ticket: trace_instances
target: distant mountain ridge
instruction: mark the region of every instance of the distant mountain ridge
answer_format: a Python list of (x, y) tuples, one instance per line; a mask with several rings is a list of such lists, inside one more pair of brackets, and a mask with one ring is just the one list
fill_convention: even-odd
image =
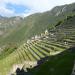
[[(28, 39), (32, 38), (30, 37), (37, 35), (35, 34), (39, 34), (43, 32), (47, 29), (51, 29), (55, 27), (56, 23), (58, 23), (58, 21), (60, 21), (64, 19), (65, 18), (67, 17), (65, 16), (74, 15), (75, 13), (75, 3), (73, 3), (71, 4), (59, 6), (54, 7), (52, 10), (42, 13), (38, 13), (30, 15), (31, 16), (26, 17), (23, 19), (22, 19), (19, 17), (14, 17), (6, 18), (7, 22), (8, 20), (7, 25), (9, 25), (9, 29), (10, 30), (12, 30), (12, 25), (14, 27), (14, 31), (11, 32), (11, 34), (8, 34), (9, 32), (10, 31), (7, 32), (8, 35), (5, 35), (5, 37), (0, 38), (1, 43), (5, 42), (4, 43), (4, 44), (7, 43), (12, 43), (10, 42), (15, 43), (20, 43), (27, 40)], [(10, 24), (9, 21), (13, 22)], [(4, 25), (6, 26), (6, 22)], [(4, 23), (4, 20), (0, 20), (3, 21)], [(16, 25), (17, 27), (18, 28), (15, 27)], [(6, 28), (7, 30), (8, 28), (8, 27)], [(15, 20), (15, 24), (14, 22)]]

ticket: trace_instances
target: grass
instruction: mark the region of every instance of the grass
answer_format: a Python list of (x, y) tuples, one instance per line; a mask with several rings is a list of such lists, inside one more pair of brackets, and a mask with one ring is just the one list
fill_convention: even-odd
[[(15, 64), (21, 64), (25, 61), (37, 61), (50, 55), (50, 58), (48, 60), (38, 67), (38, 69), (35, 68), (31, 70), (34, 75), (70, 75), (72, 70), (73, 64), (75, 57), (75, 52), (72, 52), (75, 50), (71, 50), (67, 49), (70, 47), (70, 45), (67, 45), (67, 46), (63, 44), (64, 42), (65, 41), (66, 41), (71, 44), (71, 46), (73, 46), (72, 43), (74, 43), (75, 45), (75, 39), (73, 39), (75, 37), (74, 34), (75, 36), (74, 30), (72, 31), (66, 30), (68, 29), (67, 27), (73, 26), (72, 25), (72, 23), (69, 24), (69, 26), (67, 25), (66, 28), (65, 27), (66, 24), (68, 24), (67, 22), (67, 21), (75, 23), (74, 22), (75, 17), (73, 18), (70, 19), (72, 20), (67, 20), (66, 22), (64, 21), (58, 28), (57, 26), (57, 30), (61, 29), (60, 30), (60, 32), (58, 31), (58, 32), (57, 36), (59, 33), (62, 33), (63, 29), (62, 31), (61, 28), (65, 29), (65, 30), (65, 32), (70, 32), (70, 34), (67, 34), (67, 37), (65, 37), (62, 35), (63, 37), (64, 38), (56, 41), (52, 40), (51, 42), (49, 39), (43, 40), (39, 42), (38, 41), (30, 43), (31, 44), (28, 44), (24, 42), (24, 44), (23, 44), (18, 48), (17, 49), (13, 48), (9, 48), (5, 50), (4, 49), (4, 53), (3, 51), (1, 55), (0, 53), (0, 71), (1, 75), (5, 75), (9, 73), (11, 71), (9, 70), (13, 68), (11, 67)], [(11, 36), (8, 37), (11, 39), (8, 39), (13, 41), (12, 39), (15, 34), (14, 40), (16, 43), (20, 38), (20, 42), (22, 40), (24, 40), (24, 36), (28, 34), (27, 33), (29, 32), (29, 30), (25, 31), (28, 32), (26, 33), (24, 33), (24, 29), (25, 29), (27, 28), (22, 28), (25, 27), (27, 26), (24, 26), (16, 32), (15, 30), (16, 33)], [(35, 27), (31, 26), (30, 29), (34, 28)], [(57, 39), (61, 36), (59, 35), (59, 36), (55, 38)], [(72, 39), (70, 38), (69, 38), (72, 34)], [(24, 35), (23, 38), (20, 34)], [(33, 33), (36, 28), (33, 30), (32, 31)], [(55, 52), (62, 52), (57, 54), (58, 53)], [(30, 37), (32, 35), (31, 33)], [(30, 35), (26, 36), (29, 37), (29, 36)], [(49, 38), (51, 38), (50, 35)], [(18, 32), (19, 30), (19, 34)], [(16, 35), (17, 33), (17, 37)]]
[(38, 54), (37, 56), (34, 51), (29, 47), (28, 46), (30, 53), (31, 51), (31, 53), (33, 57), (33, 59), (34, 57), (36, 61), (39, 60)]
[[(57, 55), (55, 55), (49, 58), (49, 60), (45, 62), (37, 68), (35, 68), (31, 70), (33, 74), (34, 75), (43, 75), (41, 74), (46, 75), (70, 75), (71, 74), (74, 63), (75, 56), (75, 52), (73, 49), (74, 52), (69, 51), (71, 52), (68, 51), (70, 50), (67, 50)], [(37, 69), (38, 69), (38, 70), (37, 71)]]

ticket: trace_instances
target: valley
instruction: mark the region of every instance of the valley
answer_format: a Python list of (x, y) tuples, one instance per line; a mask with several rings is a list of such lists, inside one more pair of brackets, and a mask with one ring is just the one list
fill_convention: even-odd
[[(33, 14), (27, 17), (23, 18), (16, 16), (18, 17), (11, 17), (9, 18), (5, 17), (1, 17), (0, 20), (0, 35), (1, 33), (0, 42), (0, 75), (71, 75), (72, 73), (73, 68), (75, 59), (75, 10), (75, 3), (66, 5), (61, 6), (57, 6), (55, 7), (50, 11), (48, 11), (43, 13), (39, 13)], [(75, 73), (73, 74), (74, 75)]]

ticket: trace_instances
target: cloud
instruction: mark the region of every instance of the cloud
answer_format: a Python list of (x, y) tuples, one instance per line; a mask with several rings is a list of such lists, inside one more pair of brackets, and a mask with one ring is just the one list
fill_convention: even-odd
[[(0, 14), (5, 16), (9, 16), (20, 15), (25, 15), (25, 16), (38, 12), (42, 12), (47, 11), (51, 9), (55, 6), (59, 5), (68, 4), (74, 2), (75, 2), (75, 0), (55, 0), (57, 1), (53, 0), (0, 0)], [(17, 14), (14, 9), (12, 10), (13, 9), (8, 9), (7, 6), (8, 2), (10, 4), (15, 4), (16, 5), (28, 7), (30, 10), (25, 11), (27, 10), (23, 11), (25, 12), (19, 13)]]
[(32, 9), (38, 11), (42, 11), (40, 12), (48, 10), (57, 5), (61, 5), (70, 3), (75, 2), (75, 0), (55, 0), (57, 1), (53, 0), (2, 0), (5, 1), (7, 3), (15, 4), (19, 5), (23, 5), (28, 7)]
[(10, 10), (5, 8), (6, 7), (0, 7), (0, 14), (3, 16), (13, 16), (14, 14), (14, 10)]

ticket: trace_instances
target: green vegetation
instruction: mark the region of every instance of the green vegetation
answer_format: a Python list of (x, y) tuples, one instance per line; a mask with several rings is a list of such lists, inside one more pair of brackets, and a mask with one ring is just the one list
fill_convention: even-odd
[[(72, 71), (73, 63), (75, 59), (75, 52), (72, 47), (75, 45), (75, 15), (74, 17), (75, 12), (73, 11), (75, 8), (74, 9), (75, 4), (72, 4), (70, 5), (58, 6), (54, 8), (50, 11), (42, 13), (37, 13), (29, 16), (23, 19), (20, 19), (20, 23), (18, 25), (16, 30), (14, 27), (12, 31), (10, 28), (11, 32), (7, 34), (9, 35), (1, 36), (0, 40), (0, 44), (1, 48), (3, 48), (0, 52), (0, 75), (6, 75), (12, 73), (14, 73), (13, 68), (14, 65), (22, 64), (23, 65), (19, 67), (23, 67), (24, 65), (29, 66), (30, 66), (29, 64), (27, 65), (25, 64), (26, 60), (28, 62), (35, 62), (40, 60), (46, 57), (49, 57), (48, 61), (46, 61), (38, 67), (30, 70), (31, 71), (33, 75), (66, 75), (70, 75)], [(38, 35), (41, 37), (37, 40), (38, 39), (33, 39), (36, 36), (34, 35)], [(45, 31), (47, 28), (49, 32), (50, 33), (46, 35), (45, 32)], [(66, 6), (66, 11), (65, 11), (62, 9)], [(26, 44), (26, 40), (27, 40), (30, 39), (30, 40), (29, 44), (28, 41)], [(9, 18), (12, 20), (15, 20), (13, 18)], [(60, 14), (56, 14), (58, 13), (59, 10), (60, 12)], [(24, 70), (26, 68), (25, 66)], [(31, 38), (32, 36), (33, 38)], [(8, 20), (9, 22), (9, 19)], [(42, 34), (44, 35), (41, 35)], [(15, 69), (16, 71), (16, 68)]]
[[(68, 5), (58, 6), (54, 8), (50, 11), (45, 12), (43, 13), (39, 13), (33, 14), (27, 17), (26, 17), (23, 19), (19, 17), (5, 18), (3, 18), (5, 19), (0, 21), (5, 23), (5, 25), (4, 23), (5, 27), (8, 23), (8, 27), (10, 26), (11, 27), (9, 29), (7, 28), (8, 32), (5, 33), (5, 35), (0, 37), (0, 45), (7, 45), (8, 43), (12, 43), (13, 45), (13, 43), (21, 45), (23, 42), (23, 41), (27, 41), (25, 40), (32, 38), (30, 37), (37, 35), (35, 34), (39, 35), (39, 34), (44, 32), (46, 29), (52, 29), (56, 27), (54, 26), (58, 23), (60, 22), (58, 21), (63, 21), (66, 17), (67, 16), (71, 16), (75, 15), (75, 11), (73, 11), (75, 8), (74, 9), (75, 5), (75, 4), (72, 4)], [(60, 14), (56, 15), (59, 11), (60, 11)], [(10, 31), (8, 30), (10, 29), (11, 30), (11, 33), (9, 33)], [(11, 26), (12, 23), (13, 24), (12, 27)], [(62, 9), (65, 8), (64, 10)], [(6, 21), (7, 23), (6, 25)], [(10, 23), (11, 21), (11, 23), (10, 25)]]
[(48, 59), (48, 61), (46, 61), (41, 65), (38, 67), (31, 70), (32, 74), (35, 75), (43, 75), (41, 74), (46, 75), (71, 75), (73, 66), (74, 65), (75, 55), (75, 50), (74, 52), (75, 47), (73, 50), (71, 49), (65, 51), (57, 55), (53, 56)]

